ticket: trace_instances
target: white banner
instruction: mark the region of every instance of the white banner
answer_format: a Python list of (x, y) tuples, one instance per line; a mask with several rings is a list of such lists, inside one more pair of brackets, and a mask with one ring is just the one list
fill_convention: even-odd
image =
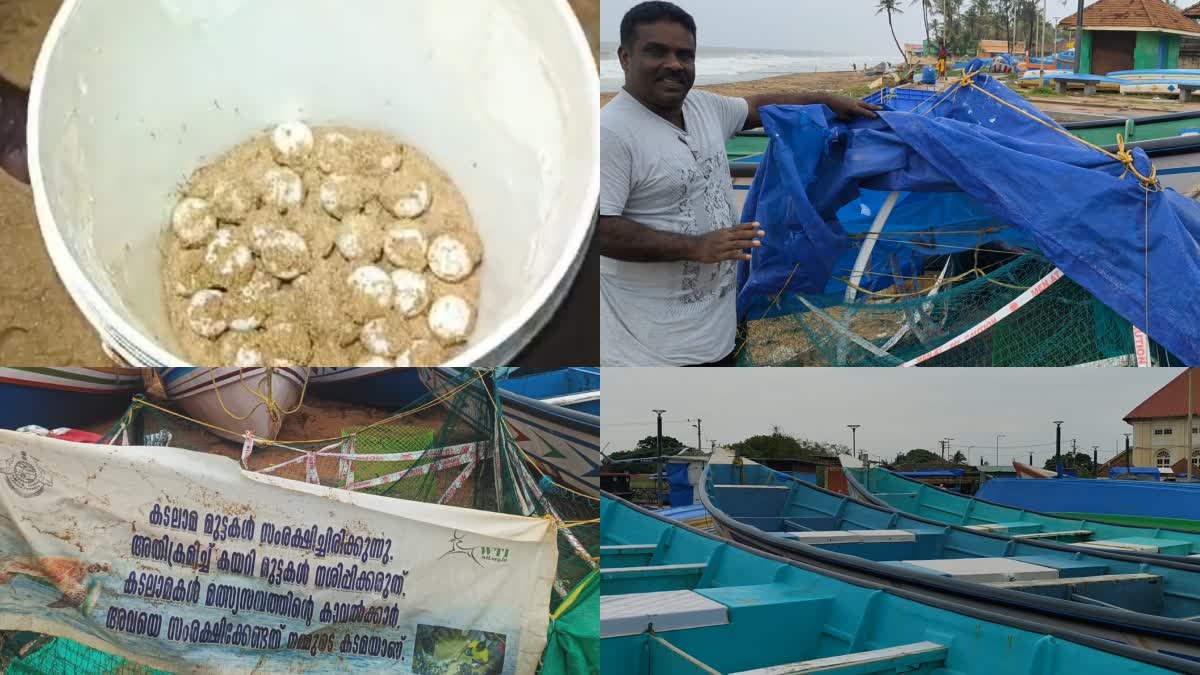
[(180, 672), (395, 672), (421, 675), (533, 673), (546, 641), (549, 599), (557, 561), (556, 532), (551, 521), (355, 493), (246, 472), (224, 457), (172, 448), (86, 445), (0, 430), (0, 630), (35, 631), (63, 637), (155, 667)]

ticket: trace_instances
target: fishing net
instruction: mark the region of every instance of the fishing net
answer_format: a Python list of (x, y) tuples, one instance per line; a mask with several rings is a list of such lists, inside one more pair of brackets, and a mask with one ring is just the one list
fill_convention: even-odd
[[(290, 479), (383, 496), (535, 517), (553, 518), (559, 523), (559, 565), (548, 606), (549, 618), (560, 610), (572, 610), (581, 584), (598, 565), (599, 535), (599, 500), (577, 493), (542, 474), (535, 461), (515, 442), (505, 423), (502, 405), (482, 373), (465, 368), (441, 382), (420, 399), (380, 421), (370, 421), (352, 404), (317, 410), (305, 405), (290, 413), (285, 431), (323, 432), (301, 441), (255, 439), (251, 446), (236, 431), (216, 429), (149, 399), (137, 398), (123, 416), (103, 437), (103, 443), (178, 447), (222, 455), (240, 462), (248, 469)], [(159, 672), (66, 639), (30, 633), (0, 632), (0, 670), (10, 674), (144, 673)], [(577, 651), (582, 638), (576, 636), (567, 654), (580, 669), (553, 672), (587, 672), (598, 656)]]
[[(985, 275), (945, 284), (941, 270), (901, 280), (894, 287), (847, 302), (845, 295), (782, 295), (775, 306), (783, 315), (748, 322), (738, 364), (748, 366), (898, 366), (918, 359), (921, 366), (1032, 367), (1070, 366), (1083, 364), (1134, 365), (1134, 332), (1131, 325), (1070, 279), (1053, 277), (1054, 264), (1039, 255), (1026, 254), (1008, 260)], [(1161, 366), (1173, 361), (1162, 349), (1152, 346), (1151, 357)]]

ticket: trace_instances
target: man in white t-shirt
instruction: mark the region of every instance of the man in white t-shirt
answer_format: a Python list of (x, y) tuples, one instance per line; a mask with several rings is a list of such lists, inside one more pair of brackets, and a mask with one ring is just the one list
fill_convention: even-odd
[(622, 20), (618, 55), (626, 76), (624, 88), (601, 112), (601, 187), (599, 233), (601, 260), (601, 363), (607, 366), (658, 366), (733, 365), (736, 330), (735, 282), (737, 261), (750, 259), (747, 250), (761, 245), (758, 223), (737, 224), (725, 142), (741, 130), (761, 127), (759, 108), (766, 105), (825, 104), (843, 118), (858, 115), (873, 117), (878, 108), (843, 96), (794, 92), (733, 98), (691, 89), (695, 79), (696, 27), (691, 15), (669, 2), (644, 2), (632, 8)]

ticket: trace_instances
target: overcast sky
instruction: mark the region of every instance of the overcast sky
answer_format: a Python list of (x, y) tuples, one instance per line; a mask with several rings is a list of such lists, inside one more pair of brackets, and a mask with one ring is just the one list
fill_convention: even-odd
[(630, 448), (640, 439), (655, 433), (654, 408), (665, 409), (664, 433), (694, 446), (697, 433), (691, 422), (700, 417), (705, 448), (714, 440), (723, 445), (771, 431), (774, 424), (786, 433), (816, 441), (851, 445), (850, 424), (858, 424), (858, 449), (891, 460), (900, 451), (921, 447), (938, 452), (940, 438), (952, 437), (951, 446), (969, 453), (974, 464), (982, 453), (994, 464), (996, 433), (1002, 433), (1000, 462), (1006, 464), (1015, 456), (1026, 462), (1031, 450), (1038, 465), (1053, 454), (1054, 420), (1063, 420), (1064, 448), (1072, 437), (1090, 454), (1092, 445), (1099, 445), (1101, 461), (1111, 457), (1131, 428), (1122, 421), (1125, 414), (1180, 373), (1180, 369), (1002, 369), (869, 369), (682, 369), (604, 368), (602, 374), (602, 445), (607, 453)]
[[(876, 15), (877, 0), (674, 0), (696, 18), (699, 49), (709, 46), (781, 49), (830, 52), (834, 54), (890, 54), (895, 48), (885, 15)], [(918, 42), (924, 38), (924, 29), (919, 6), (912, 6), (909, 0), (902, 0), (899, 4), (904, 13), (894, 16), (897, 38), (902, 42)], [(618, 42), (620, 17), (640, 0), (604, 0), (601, 4), (601, 41)], [(1062, 0), (1049, 0), (1046, 12), (1052, 20), (1074, 13), (1075, 1), (1065, 6)]]

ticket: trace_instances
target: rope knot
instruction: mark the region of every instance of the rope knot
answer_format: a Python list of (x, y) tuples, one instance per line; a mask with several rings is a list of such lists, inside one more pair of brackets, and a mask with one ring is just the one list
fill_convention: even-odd
[(1142, 174), (1136, 169), (1132, 152), (1126, 149), (1125, 140), (1123, 134), (1117, 134), (1117, 146), (1118, 150), (1114, 158), (1125, 166), (1125, 172), (1121, 175), (1122, 180), (1126, 175), (1131, 174), (1135, 176), (1141, 183), (1143, 188), (1149, 191), (1158, 191), (1160, 188), (1157, 178), (1157, 168), (1152, 163), (1150, 175), (1146, 176)]

